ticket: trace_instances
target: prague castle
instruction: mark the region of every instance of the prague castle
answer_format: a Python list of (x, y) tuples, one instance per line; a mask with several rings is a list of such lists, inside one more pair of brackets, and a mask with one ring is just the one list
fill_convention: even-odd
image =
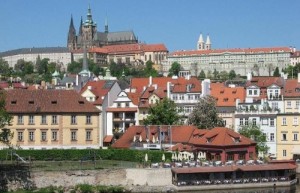
[(109, 32), (109, 29), (107, 19), (105, 21), (105, 25), (104, 30), (103, 32), (97, 31), (97, 26), (96, 22), (93, 21), (91, 12), (91, 8), (89, 6), (88, 10), (87, 17), (85, 21), (81, 20), (78, 35), (76, 32), (74, 25), (72, 15), (71, 18), (68, 35), (67, 43), (67, 47), (68, 47), (70, 51), (80, 49), (84, 44), (87, 48), (96, 47), (101, 47), (107, 45), (114, 45), (127, 44), (138, 43), (138, 40), (133, 31), (125, 31), (113, 32)]

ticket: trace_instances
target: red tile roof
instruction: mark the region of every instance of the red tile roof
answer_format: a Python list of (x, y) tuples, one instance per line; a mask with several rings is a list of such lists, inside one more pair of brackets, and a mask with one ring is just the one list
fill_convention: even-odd
[(126, 93), (128, 97), (132, 102), (134, 105), (138, 105), (139, 101), (140, 93), (134, 93), (128, 92)]
[(16, 89), (11, 90), (6, 90), (6, 108), (9, 113), (97, 113), (101, 112), (98, 109), (88, 102), (75, 91), (71, 90), (38, 90)]
[[(145, 128), (146, 127), (141, 125), (139, 126), (132, 126), (128, 128), (126, 132), (122, 135), (122, 137), (115, 142), (112, 146), (112, 147), (117, 148), (129, 148), (133, 140), (135, 134), (136, 135), (140, 135), (142, 136), (142, 140), (145, 144), (146, 140), (146, 136), (149, 135), (148, 138), (152, 144), (153, 135), (156, 139), (159, 134), (159, 130), (157, 126), (148, 126), (148, 134)], [(193, 126), (171, 126), (172, 130), (172, 143), (187, 143), (189, 140), (193, 132), (197, 128)], [(161, 131), (167, 132), (169, 126), (162, 126), (160, 127)], [(169, 141), (171, 140), (169, 137), (165, 140)]]
[(103, 140), (104, 143), (108, 143), (112, 142), (113, 136), (114, 135), (106, 135)]
[(287, 52), (291, 52), (291, 49), (288, 47), (275, 47), (271, 48), (248, 48), (242, 49), (238, 48), (234, 49), (224, 49), (206, 50), (194, 50), (180, 51), (176, 51), (172, 53), (170, 53), (170, 56), (180, 56), (199, 55), (217, 54), (230, 53), (266, 53)]
[[(171, 136), (167, 136), (164, 142), (169, 143), (172, 139), (172, 143), (180, 143), (184, 145), (178, 145), (177, 148), (182, 148), (186, 145), (192, 145), (194, 146), (223, 148), (228, 146), (233, 147), (248, 146), (252, 146), (256, 144), (254, 141), (239, 134), (230, 129), (222, 127), (217, 127), (210, 130), (200, 130), (193, 126), (171, 126)], [(146, 144), (146, 136), (147, 132), (146, 131), (145, 126), (131, 126), (122, 136), (121, 138), (116, 141), (113, 145), (113, 147), (118, 148), (129, 148), (135, 135), (142, 135), (142, 141)], [(153, 135), (156, 137), (158, 136), (159, 130), (157, 126), (148, 126), (150, 129), (150, 137), (148, 137), (151, 142)], [(168, 133), (169, 126), (161, 126), (159, 131)]]
[(104, 46), (100, 48), (96, 47), (90, 49), (89, 52), (93, 52), (109, 54), (117, 54), (134, 53), (153, 52), (168, 52), (168, 50), (165, 46), (164, 44), (140, 44), (136, 43), (138, 44), (128, 44), (116, 45), (112, 45)]
[(95, 103), (94, 101), (93, 104), (96, 105), (102, 105), (104, 97), (106, 96), (109, 91), (110, 91), (111, 87), (105, 87), (105, 85), (107, 82), (107, 80), (100, 80), (96, 81), (91, 81), (87, 82), (83, 88), (81, 89), (80, 94), (82, 94), (84, 92), (89, 88), (91, 88), (90, 90), (96, 97)]
[(284, 97), (300, 97), (300, 84), (297, 79), (290, 79), (286, 80), (284, 91), (283, 93)]
[(219, 146), (217, 147), (226, 146), (232, 146), (251, 145), (256, 143), (252, 140), (243, 136), (238, 133), (237, 133), (231, 129), (226, 128), (222, 127), (217, 127), (210, 130), (209, 130), (203, 135), (199, 137), (194, 135), (193, 138), (190, 139), (189, 143), (191, 144), (205, 146)]
[[(170, 82), (173, 84), (173, 88), (172, 92), (183, 92), (183, 87), (185, 91), (188, 84), (190, 84), (194, 86), (191, 88), (191, 92), (201, 92), (201, 83), (197, 78), (193, 77), (192, 77), (189, 79), (187, 79), (183, 77), (179, 77), (174, 79), (171, 77), (156, 77), (152, 78), (152, 86), (157, 84), (157, 88), (161, 88), (165, 90), (167, 90), (167, 83)], [(148, 78), (132, 78), (130, 86), (131, 89), (136, 89), (136, 92), (139, 93), (143, 92), (144, 88), (144, 87), (148, 87), (150, 82), (150, 77)]]
[(225, 83), (211, 83), (210, 88), (211, 86), (211, 93), (210, 95), (214, 97), (216, 99), (217, 103), (217, 107), (234, 106), (236, 105), (236, 100), (240, 98), (240, 102), (244, 102), (245, 100), (246, 92), (244, 88), (245, 87), (233, 87), (235, 88), (227, 87), (223, 84)]

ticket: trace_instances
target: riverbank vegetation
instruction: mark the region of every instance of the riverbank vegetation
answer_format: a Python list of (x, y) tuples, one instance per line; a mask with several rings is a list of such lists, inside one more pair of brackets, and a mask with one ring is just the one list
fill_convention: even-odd
[(120, 186), (95, 186), (87, 184), (81, 184), (71, 188), (58, 187), (52, 186), (44, 188), (28, 190), (20, 190), (22, 189), (12, 192), (6, 192), (9, 193), (33, 193), (31, 192), (40, 193), (62, 193), (66, 192), (73, 193), (122, 193), (127, 192), (126, 189)]

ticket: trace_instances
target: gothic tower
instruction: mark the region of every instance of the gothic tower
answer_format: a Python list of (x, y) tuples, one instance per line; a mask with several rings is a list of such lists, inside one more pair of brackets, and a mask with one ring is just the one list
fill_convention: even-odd
[(72, 50), (77, 49), (77, 44), (76, 46), (77, 41), (76, 32), (73, 22), (73, 18), (71, 14), (71, 19), (69, 29), (68, 35), (67, 46), (70, 49), (68, 50)]
[(97, 24), (93, 21), (91, 11), (90, 5), (88, 8), (87, 19), (82, 24), (81, 31), (82, 29), (81, 40), (81, 46), (85, 45), (88, 49), (89, 48), (93, 46), (93, 40), (96, 39), (97, 39)]

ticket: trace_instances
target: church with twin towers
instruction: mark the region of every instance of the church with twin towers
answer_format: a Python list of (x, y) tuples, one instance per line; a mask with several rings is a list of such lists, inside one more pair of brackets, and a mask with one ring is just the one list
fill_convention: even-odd
[(211, 43), (209, 35), (208, 34), (205, 42), (202, 35), (202, 33), (201, 33), (198, 40), (197, 45), (197, 50), (211, 50)]
[(107, 18), (105, 20), (104, 30), (102, 32), (97, 30), (97, 23), (93, 21), (92, 13), (89, 5), (87, 13), (86, 20), (81, 19), (79, 27), (78, 34), (76, 31), (73, 20), (72, 15), (71, 18), (67, 41), (67, 46), (70, 51), (79, 50), (77, 49), (82, 49), (84, 45), (88, 48), (95, 47), (101, 47), (107, 45), (112, 45), (131, 44), (138, 43), (138, 39), (135, 35), (133, 31), (128, 31), (110, 32), (109, 29)]

